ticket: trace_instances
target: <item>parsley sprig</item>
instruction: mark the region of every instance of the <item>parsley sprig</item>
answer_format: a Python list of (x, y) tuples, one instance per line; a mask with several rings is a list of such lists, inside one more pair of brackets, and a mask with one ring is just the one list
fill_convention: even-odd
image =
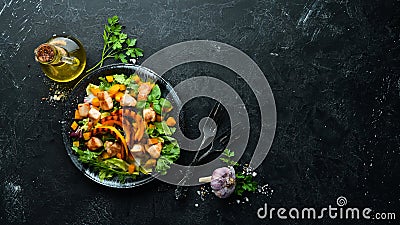
[[(235, 194), (242, 196), (244, 192), (255, 192), (257, 189), (258, 184), (253, 179), (253, 175), (242, 172), (237, 172), (236, 175), (236, 181)], [(232, 166), (236, 169), (241, 166), (240, 164), (230, 159), (234, 156), (234, 152), (229, 150), (230, 149), (225, 149), (223, 153), (222, 153), (224, 157), (220, 157), (221, 161), (225, 162), (228, 166)]]
[(143, 56), (143, 50), (139, 48), (135, 47), (137, 39), (133, 38), (128, 38), (127, 34), (122, 32), (123, 27), (119, 23), (119, 17), (115, 15), (114, 17), (108, 18), (108, 22), (105, 26), (103, 34), (104, 45), (103, 47), (101, 60), (94, 66), (86, 71), (89, 72), (98, 67), (101, 67), (106, 59), (110, 58), (114, 58), (115, 60), (119, 60), (123, 63), (127, 63), (129, 58), (135, 58)]
[(253, 181), (253, 176), (251, 175), (245, 175), (244, 173), (240, 172), (239, 171), (236, 175), (236, 184), (235, 193), (240, 196), (246, 191), (250, 192), (254, 192), (257, 190), (257, 186), (258, 186), (257, 182)]

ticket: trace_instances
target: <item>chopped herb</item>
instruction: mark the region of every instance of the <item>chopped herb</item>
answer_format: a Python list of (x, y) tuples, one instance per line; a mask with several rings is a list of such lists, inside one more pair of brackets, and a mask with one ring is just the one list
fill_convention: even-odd
[(113, 75), (114, 81), (117, 83), (125, 85), (130, 85), (131, 81), (131, 76), (127, 78), (126, 78), (124, 74), (119, 74), (121, 75)]
[(156, 128), (156, 131), (159, 133), (157, 134), (171, 136), (172, 134), (171, 128), (169, 127), (168, 126), (165, 121), (161, 121), (163, 122), (155, 122), (154, 124)]
[(98, 78), (100, 81), (99, 89), (103, 91), (107, 91), (112, 85), (112, 83), (109, 83), (104, 77), (100, 77)]
[(89, 164), (94, 170), (99, 172), (99, 178), (102, 180), (116, 176), (117, 176), (120, 182), (125, 182), (126, 178), (135, 178), (140, 173), (136, 172), (132, 173), (133, 174), (128, 173), (128, 164), (124, 161), (120, 159), (114, 158), (109, 159), (101, 160), (99, 158), (102, 152), (95, 152), (88, 150), (83, 151), (76, 147), (71, 147), (77, 154), (79, 158), (78, 158), (82, 163)]
[(164, 145), (164, 147), (162, 149), (160, 158), (157, 161), (156, 167), (155, 170), (161, 174), (164, 175), (166, 174), (168, 169), (169, 169), (171, 164), (179, 158), (180, 153), (180, 149), (178, 144), (174, 138), (175, 141), (171, 142), (168, 144)]

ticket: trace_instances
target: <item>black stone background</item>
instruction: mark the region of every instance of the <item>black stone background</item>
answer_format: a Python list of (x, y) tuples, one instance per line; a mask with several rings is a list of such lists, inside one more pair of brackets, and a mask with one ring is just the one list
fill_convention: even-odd
[[(400, 1), (328, 0), (289, 0), (175, 1), (82, 1), (78, 0), (52, 1), (4, 0), (0, 5), (0, 190), (0, 224), (267, 224), (398, 224), (398, 221), (316, 220), (261, 220), (256, 217), (257, 209), (267, 203), (272, 207), (313, 207), (320, 208), (335, 205), (338, 196), (346, 196), (349, 207), (370, 207), (376, 212), (397, 212), (400, 218), (399, 112), (400, 108)], [(268, 195), (248, 194), (250, 202), (238, 205), (235, 198), (219, 200), (209, 194), (203, 202), (196, 193), (199, 187), (190, 187), (187, 199), (180, 201), (174, 199), (174, 187), (157, 181), (143, 187), (127, 190), (120, 190), (103, 187), (86, 178), (74, 166), (64, 150), (60, 131), (63, 102), (50, 102), (41, 98), (54, 94), (54, 90), (69, 87), (64, 85), (59, 87), (43, 75), (33, 57), (33, 49), (54, 34), (69, 33), (82, 41), (87, 51), (88, 65), (94, 65), (99, 58), (102, 46), (102, 29), (107, 17), (119, 15), (129, 34), (138, 38), (138, 46), (145, 50), (145, 58), (166, 46), (187, 40), (206, 39), (220, 41), (237, 47), (250, 56), (261, 68), (273, 89), (278, 115), (276, 134), (273, 145), (256, 178), (262, 184), (268, 183), (274, 192)], [(221, 67), (204, 63), (194, 63), (177, 67), (167, 73), (166, 78), (174, 85), (188, 78), (203, 75), (218, 77), (232, 85), (241, 95), (251, 116), (252, 136), (245, 159), (249, 157), (255, 146), (260, 125), (258, 107), (249, 87), (230, 71)], [(207, 107), (198, 108), (199, 103), (212, 106), (208, 99), (197, 99), (186, 106), (191, 114), (187, 118), (188, 136), (198, 137), (197, 122), (208, 113)]]

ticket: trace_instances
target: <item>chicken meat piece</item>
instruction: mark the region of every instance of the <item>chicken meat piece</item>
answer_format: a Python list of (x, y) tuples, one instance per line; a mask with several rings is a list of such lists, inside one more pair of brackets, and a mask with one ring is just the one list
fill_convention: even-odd
[(118, 152), (120, 152), (122, 148), (122, 144), (121, 146), (120, 144), (108, 141), (106, 141), (104, 145), (106, 151), (109, 156), (111, 157), (115, 156)]
[(138, 91), (138, 101), (148, 100), (147, 99), (147, 98), (152, 89), (152, 86), (148, 83), (143, 83), (139, 86)]
[(100, 102), (100, 107), (104, 110), (109, 110), (113, 108), (113, 102), (112, 98), (109, 95), (107, 91), (101, 91), (97, 93), (97, 96)]
[(101, 114), (97, 109), (93, 108), (92, 107), (89, 111), (88, 116), (89, 114), (89, 118), (93, 119), (95, 121), (99, 120), (101, 116)]
[(161, 152), (162, 148), (162, 144), (160, 143), (153, 145), (148, 148), (147, 151), (148, 153), (151, 157), (156, 159), (160, 157)]
[(87, 143), (86, 142), (86, 146), (87, 146), (89, 150), (93, 151), (103, 146), (103, 142), (98, 138), (96, 137), (91, 137)]
[(143, 167), (146, 169), (149, 169), (155, 167), (157, 160), (155, 159), (151, 159), (147, 160)]
[(141, 144), (135, 144), (130, 150), (130, 151), (135, 158), (139, 158), (143, 157), (145, 153), (144, 148)]
[(88, 117), (88, 112), (89, 114), (90, 107), (89, 103), (80, 103), (82, 104), (78, 104), (78, 112), (81, 117)]
[(137, 101), (136, 102), (135, 98), (128, 94), (124, 94), (121, 100), (121, 106), (130, 106), (134, 107), (136, 105)]
[(146, 108), (148, 109), (144, 109), (143, 112), (143, 117), (146, 122), (154, 122), (156, 118), (156, 112), (151, 108)]

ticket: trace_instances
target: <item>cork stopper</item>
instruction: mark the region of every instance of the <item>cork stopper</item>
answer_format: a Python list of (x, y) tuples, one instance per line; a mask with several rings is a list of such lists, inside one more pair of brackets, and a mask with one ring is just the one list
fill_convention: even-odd
[(34, 52), (36, 61), (43, 63), (49, 63), (53, 61), (55, 57), (56, 53), (55, 51), (56, 51), (54, 47), (48, 44), (43, 44), (36, 48)]

